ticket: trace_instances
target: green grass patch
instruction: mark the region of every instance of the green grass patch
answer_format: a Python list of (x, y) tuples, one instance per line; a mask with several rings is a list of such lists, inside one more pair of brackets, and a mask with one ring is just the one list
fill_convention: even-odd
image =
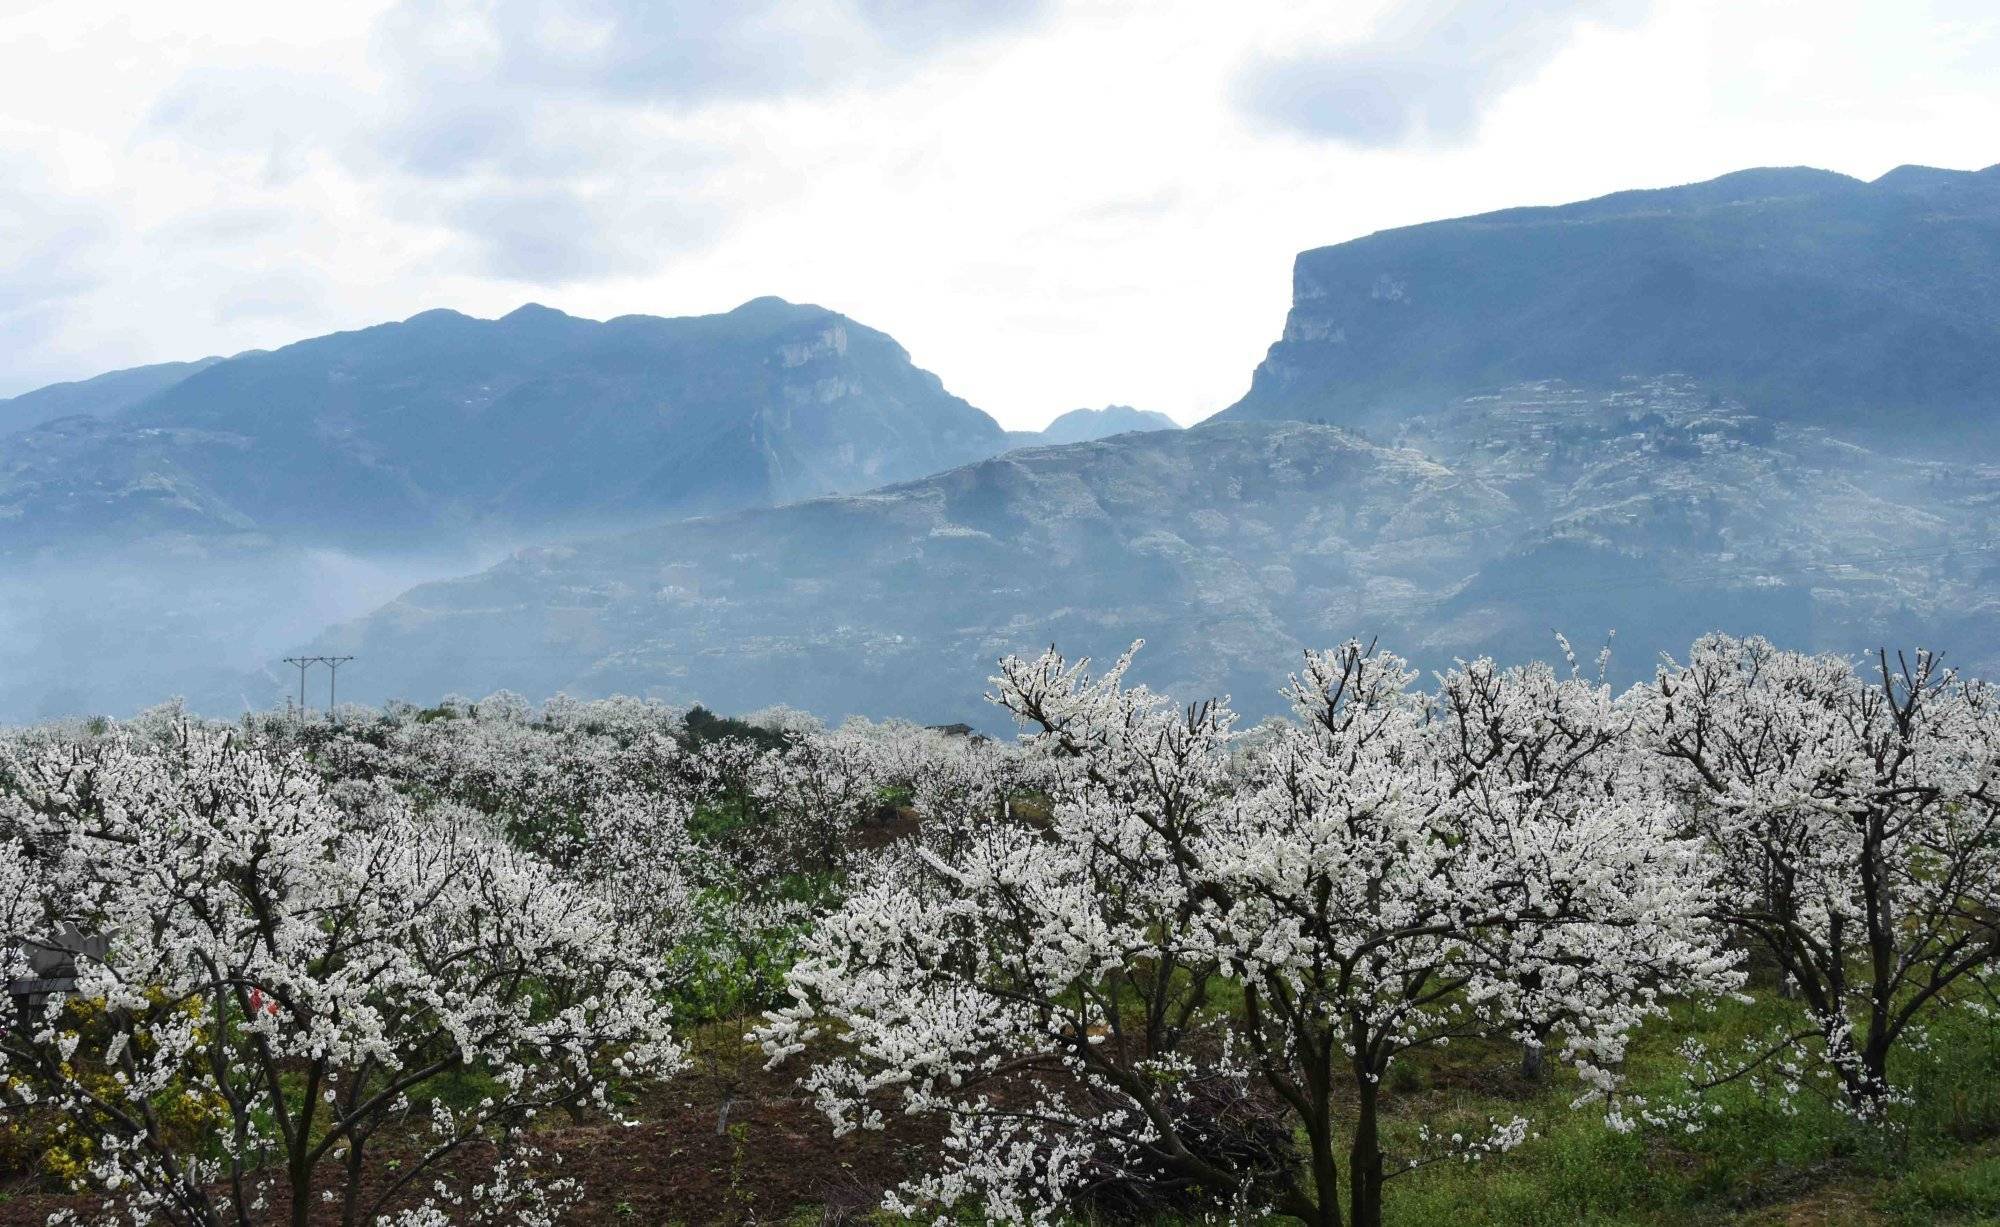
[[(1921, 1048), (1905, 1055), (1894, 1072), (1913, 1097), (1888, 1130), (1861, 1125), (1807, 1093), (1788, 1110), (1744, 1085), (1729, 1085), (1712, 1096), (1724, 1109), (1697, 1132), (1646, 1126), (1622, 1135), (1605, 1126), (1600, 1107), (1568, 1108), (1578, 1084), (1562, 1073), (1535, 1090), (1507, 1077), (1515, 1049), (1507, 1043), (1458, 1045), (1417, 1059), (1412, 1072), (1390, 1079), (1396, 1135), (1408, 1136), (1418, 1119), (1528, 1116), (1538, 1134), (1516, 1151), (1474, 1163), (1446, 1162), (1391, 1181), (1384, 1208), (1390, 1224), (1543, 1225), (1809, 1222), (2000, 1223), (2000, 1025), (1962, 1013), (1940, 1019)], [(1706, 1011), (1685, 1010), (1643, 1032), (1627, 1061), (1630, 1090), (1654, 1096), (1675, 1090), (1680, 1076), (1678, 1045), (1694, 1033), (1720, 1051), (1762, 1034), (1789, 1007), (1765, 998)]]

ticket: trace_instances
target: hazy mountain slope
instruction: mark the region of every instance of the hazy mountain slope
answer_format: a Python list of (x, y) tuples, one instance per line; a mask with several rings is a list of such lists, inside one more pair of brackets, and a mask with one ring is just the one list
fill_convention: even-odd
[(1376, 635), (1431, 667), (1480, 651), (1515, 659), (1552, 653), (1555, 628), (1590, 646), (1615, 629), (1619, 675), (1633, 678), (1707, 628), (1767, 633), (1787, 642), (1848, 651), (1923, 638), (1970, 665), (2000, 662), (2000, 571), (1991, 544), (2000, 526), (2000, 469), (1883, 458), (1811, 430), (1761, 420), (1685, 381), (1660, 379), (1600, 398), (1553, 386), (1526, 387), (1413, 421), (1409, 449), (1371, 443), (1339, 429), (1296, 423), (1233, 422), (1026, 451), (866, 495), (688, 522), (643, 533), (522, 554), (477, 576), (418, 588), (369, 618), (328, 634), (320, 645), (357, 654), (353, 694), (377, 698), (511, 687), (530, 694), (638, 691), (739, 709), (786, 701), (832, 715), (856, 711), (941, 719), (983, 717), (976, 699), (997, 655), (1048, 645), (1102, 656), (1148, 636), (1140, 676), (1184, 694), (1231, 693), (1251, 713), (1273, 709), (1275, 681), (1300, 647)]
[(1920, 643), (1950, 651), (1958, 663), (1990, 676), (2000, 671), (2000, 464), (1898, 458), (1813, 428), (1763, 419), (1683, 378), (1623, 381), (1622, 390), (1605, 395), (1558, 384), (1521, 386), (1406, 420), (1397, 438), (1508, 494), (1525, 515), (1523, 530), (1491, 540), (1471, 558), (1467, 579), (1409, 616), (1423, 643), (1447, 652), (1527, 653), (1555, 627), (1583, 637), (1615, 629), (1625, 676), (1643, 675), (1661, 651), (1680, 652), (1693, 631), (1719, 627), (1819, 649), (1853, 652)]
[[(8, 565), (0, 581), (0, 723), (81, 714), (127, 714), (180, 695), (197, 711), (223, 716), (280, 703), (296, 688), (296, 674), (277, 659), (334, 622), (364, 614), (417, 583), (466, 573), (504, 556), (493, 550), (366, 556), (318, 548), (275, 548), (196, 555), (138, 548), (79, 560), (62, 553)], [(326, 678), (320, 670), (313, 701), (324, 702)]]
[(1114, 652), (1141, 634), (1155, 638), (1148, 666), (1190, 690), (1264, 685), (1298, 640), (1337, 634), (1329, 611), (1362, 573), (1385, 586), (1431, 591), (1456, 575), (1454, 550), (1440, 557), (1419, 537), (1441, 524), (1462, 527), (1504, 522), (1512, 512), (1504, 498), (1414, 454), (1383, 449), (1327, 427), (1249, 423), (1023, 451), (875, 493), (676, 524), (645, 533), (522, 554), (476, 577), (418, 588), (371, 618), (327, 637), (370, 663), (355, 673), (358, 697), (509, 686), (531, 693), (635, 690), (698, 697), (733, 710), (780, 700), (834, 712), (856, 710), (939, 718), (978, 716), (978, 697), (995, 656), (1056, 641), (1071, 651)]
[(1287, 328), (1226, 418), (1294, 418), (1366, 425), (1518, 381), (1556, 378), (1602, 386), (1629, 372), (1683, 371), (1761, 413), (1935, 445), (2000, 440), (2000, 171), (2000, 165), (1974, 174), (1905, 166), (1871, 183), (1804, 168), (1752, 170), (1676, 189), (1629, 192), (1562, 207), (1519, 209), (1392, 230), (1299, 255)]
[(0, 453), (0, 551), (61, 543), (85, 533), (110, 542), (153, 532), (256, 534), (279, 540), (401, 545), (631, 524), (663, 515), (762, 504), (909, 478), (994, 453), (1006, 445), (999, 426), (915, 366), (894, 339), (824, 309), (759, 298), (723, 315), (674, 319), (632, 316), (599, 323), (532, 306), (490, 322), (443, 311), (219, 362), (101, 422), (60, 421), (9, 439)]
[(192, 362), (173, 362), (114, 371), (83, 380), (52, 385), (0, 400), (0, 436), (68, 416), (79, 415), (109, 417), (223, 359), (211, 357)]

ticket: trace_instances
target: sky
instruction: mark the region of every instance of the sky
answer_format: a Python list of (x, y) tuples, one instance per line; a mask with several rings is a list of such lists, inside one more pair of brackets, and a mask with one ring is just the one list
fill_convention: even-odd
[(1868, 179), (1907, 162), (1971, 169), (2000, 162), (2000, 6), (1989, 0), (1232, 0), (574, 0), (344, 0), (339, 4), (0, 0), (0, 396), (129, 365), (234, 352), (448, 307), (492, 317), (532, 300), (590, 317), (719, 312), (761, 294), (819, 303), (893, 335), (950, 389), (1017, 429), (1079, 406), (1126, 402), (1192, 422), (1234, 401), (1283, 324), (1296, 252), (1423, 220), (1692, 181), (1754, 165), (1817, 165)]

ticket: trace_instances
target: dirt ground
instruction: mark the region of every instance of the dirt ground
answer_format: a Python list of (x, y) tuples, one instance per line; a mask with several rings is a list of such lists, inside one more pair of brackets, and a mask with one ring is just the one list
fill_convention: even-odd
[[(651, 1089), (627, 1109), (638, 1126), (603, 1124), (555, 1127), (536, 1133), (536, 1146), (561, 1158), (560, 1171), (582, 1181), (585, 1199), (563, 1221), (581, 1227), (679, 1224), (683, 1227), (795, 1220), (838, 1223), (862, 1217), (879, 1204), (885, 1191), (908, 1177), (939, 1130), (931, 1124), (892, 1117), (884, 1131), (834, 1137), (829, 1123), (794, 1082), (806, 1063), (776, 1072), (764, 1071), (762, 1053), (740, 1040), (752, 1021), (704, 1026), (688, 1038), (695, 1061), (688, 1070), (661, 1087)], [(45, 1179), (7, 1178), (0, 1171), (0, 1227), (39, 1227), (58, 1209), (90, 1212), (100, 1200), (52, 1194)], [(857, 847), (876, 848), (913, 835), (920, 824), (910, 808), (888, 808), (854, 834)], [(284, 1222), (287, 1208), (282, 1199), (265, 1212), (265, 1222)], [(386, 1153), (372, 1157), (371, 1172), (383, 1180)], [(337, 1213), (329, 1208), (322, 1221), (336, 1224)]]
[(830, 1125), (792, 1081), (793, 1073), (762, 1071), (759, 1053), (732, 1060), (704, 1060), (638, 1108), (646, 1123), (636, 1128), (606, 1126), (565, 1132), (560, 1143), (565, 1169), (582, 1178), (589, 1193), (570, 1221), (582, 1225), (646, 1223), (723, 1224), (782, 1221), (798, 1216), (812, 1221), (840, 1222), (864, 1216), (879, 1204), (884, 1192), (913, 1173), (936, 1129), (923, 1123), (892, 1117), (885, 1131), (835, 1138)]
[[(886, 1131), (834, 1138), (830, 1125), (792, 1081), (797, 1071), (765, 1072), (758, 1053), (730, 1039), (728, 1028), (712, 1028), (697, 1040), (698, 1059), (690, 1070), (630, 1106), (638, 1126), (596, 1123), (555, 1127), (537, 1135), (537, 1145), (562, 1157), (561, 1171), (583, 1181), (585, 1198), (563, 1221), (583, 1227), (680, 1224), (690, 1226), (798, 1221), (836, 1223), (861, 1218), (879, 1203), (885, 1190), (905, 1179), (934, 1131), (924, 1123), (892, 1118)], [(97, 1199), (57, 1196), (23, 1180), (0, 1188), (0, 1227), (39, 1227), (57, 1209), (90, 1210)], [(265, 1221), (283, 1221), (284, 1205), (270, 1208)]]

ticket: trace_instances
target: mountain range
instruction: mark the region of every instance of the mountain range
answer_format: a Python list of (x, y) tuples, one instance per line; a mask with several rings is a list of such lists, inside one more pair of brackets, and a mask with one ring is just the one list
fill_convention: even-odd
[(445, 691), (642, 692), (736, 710), (773, 702), (943, 720), (971, 719), (994, 656), (1048, 645), (1102, 657), (1146, 636), (1139, 674), (1184, 694), (1232, 692), (1248, 712), (1268, 711), (1275, 674), (1298, 648), (1371, 635), (1431, 666), (1471, 653), (1549, 655), (1557, 629), (1586, 645), (1615, 630), (1614, 670), (1629, 678), (1716, 625), (1842, 651), (1922, 640), (1999, 675), (2000, 174), (1905, 167), (1870, 182), (1798, 167), (1390, 230), (1299, 256), (1288, 323), (1239, 401), (1195, 428), (1122, 405), (1068, 412), (1042, 432), (1007, 431), (917, 366), (892, 338), (827, 309), (762, 297), (719, 316), (588, 320), (532, 305), (492, 321), (445, 311), (233, 357), (135, 369), (0, 401), (0, 505), (0, 716), (127, 708), (173, 687), (208, 708), (272, 702), (291, 682), (268, 662), (296, 644), (357, 655), (344, 695), (428, 699)]
[(992, 418), (951, 394), (888, 336), (826, 309), (763, 297), (721, 315), (671, 319), (632, 315), (598, 323), (531, 304), (494, 321), (443, 311), (210, 363), (103, 416), (63, 416), (6, 439), (0, 461), (0, 551), (14, 552), (83, 541), (120, 542), (161, 534), (387, 548), (444, 540), (536, 536), (858, 489), (934, 471), (1004, 450), (1007, 435)]
[(1061, 414), (1039, 432), (1015, 432), (1016, 437), (1025, 443), (1059, 444), (1092, 441), (1117, 434), (1140, 431), (1175, 430), (1181, 428), (1178, 422), (1163, 413), (1114, 404), (1099, 408), (1080, 408)]
[(59, 418), (74, 416), (110, 417), (222, 360), (216, 356), (190, 362), (171, 362), (114, 371), (83, 380), (52, 385), (0, 400), (0, 436), (31, 428)]
[(283, 543), (405, 550), (476, 540), (530, 540), (706, 511), (773, 504), (920, 476), (1024, 444), (1089, 439), (1128, 430), (1178, 428), (1170, 418), (1117, 405), (1062, 414), (1046, 432), (1011, 432), (948, 391), (888, 336), (827, 309), (762, 297), (721, 315), (681, 318), (626, 316), (600, 323), (531, 304), (493, 321), (436, 309), (402, 321), (221, 359), (143, 367), (35, 391), (0, 403), (0, 421), (25, 425), (0, 443), (0, 556), (167, 537), (254, 547)]
[(529, 694), (643, 692), (743, 710), (781, 701), (814, 709), (992, 723), (977, 701), (996, 657), (1048, 645), (1105, 659), (1146, 637), (1136, 675), (1183, 696), (1229, 693), (1252, 716), (1276, 709), (1279, 674), (1302, 648), (1372, 637), (1432, 668), (1476, 652), (1513, 660), (1554, 654), (1556, 631), (1592, 647), (1615, 633), (1614, 675), (1629, 681), (1706, 630), (1722, 628), (1820, 648), (1859, 651), (1881, 641), (1950, 644), (1961, 663), (2000, 672), (1999, 466), (1884, 457), (1813, 428), (1764, 419), (1686, 378), (1631, 380), (1607, 395), (1553, 383), (1527, 384), (1410, 419), (1407, 439), (1377, 443), (1336, 426), (1243, 420), (1022, 451), (874, 492), (691, 521), (607, 539), (525, 551), (476, 576), (418, 587), (366, 619), (331, 631), (316, 646), (366, 659), (353, 693), (380, 698), (506, 686)]

